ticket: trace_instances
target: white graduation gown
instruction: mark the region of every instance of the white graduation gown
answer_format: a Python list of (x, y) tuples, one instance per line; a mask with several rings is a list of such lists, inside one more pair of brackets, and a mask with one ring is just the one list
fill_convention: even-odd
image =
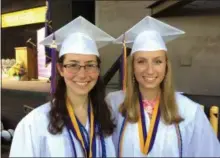
[[(176, 92), (176, 99), (179, 109), (180, 114), (185, 120), (179, 124), (182, 137), (182, 157), (220, 157), (220, 144), (204, 112), (199, 105), (188, 98)], [(180, 157), (179, 156), (178, 140), (176, 130), (174, 125), (166, 125), (161, 121), (160, 121), (157, 133), (153, 147), (147, 157)], [(146, 157), (140, 150), (138, 127), (138, 123), (128, 123), (124, 132), (123, 144), (122, 147), (121, 156), (126, 157)], [(121, 128), (122, 122), (124, 119), (122, 115), (118, 112), (118, 108), (120, 104), (124, 101), (124, 91), (118, 91), (107, 94), (106, 100), (112, 108), (117, 125), (117, 129), (115, 131), (113, 135), (113, 140), (117, 153), (119, 135)], [(149, 129), (149, 125), (150, 120), (147, 112), (145, 112), (146, 122), (146, 128)]]
[[(67, 128), (65, 128), (61, 134), (53, 135), (49, 133), (47, 129), (49, 121), (48, 117), (48, 113), (50, 109), (50, 103), (47, 103), (35, 109), (23, 118), (18, 124), (15, 131), (10, 151), (10, 157), (75, 157), (71, 142)], [(114, 145), (112, 141), (112, 136), (110, 136), (105, 138), (106, 150), (106, 157), (115, 157), (115, 150)], [(77, 157), (84, 157), (80, 144), (75, 138), (73, 138), (76, 150)], [(98, 158), (102, 156), (101, 143), (98, 135), (96, 139), (97, 147), (96, 153)], [(86, 129), (89, 133), (89, 124), (87, 121)]]

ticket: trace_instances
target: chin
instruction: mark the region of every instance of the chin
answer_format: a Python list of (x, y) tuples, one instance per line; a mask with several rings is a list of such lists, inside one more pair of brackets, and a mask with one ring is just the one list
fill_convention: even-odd
[(84, 87), (79, 87), (75, 88), (75, 92), (78, 94), (83, 94), (81, 95), (85, 94), (88, 94), (91, 90), (92, 89), (91, 86), (88, 86)]
[(145, 89), (154, 89), (158, 87), (159, 86), (151, 85), (145, 85), (145, 87), (144, 85)]
[(78, 88), (73, 88), (72, 90), (75, 94), (80, 95), (86, 95), (90, 92), (90, 88), (85, 87), (87, 88), (80, 88), (76, 87)]
[(73, 84), (70, 88), (73, 93), (77, 95), (87, 95), (91, 90), (92, 89), (90, 85), (89, 87), (89, 85), (84, 87), (80, 87), (75, 85), (73, 87)]
[(146, 89), (153, 89), (158, 88), (159, 84), (157, 83), (147, 83), (145, 82), (143, 87)]

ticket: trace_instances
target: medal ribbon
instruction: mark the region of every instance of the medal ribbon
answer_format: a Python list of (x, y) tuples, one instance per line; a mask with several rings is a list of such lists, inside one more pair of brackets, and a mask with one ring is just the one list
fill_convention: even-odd
[[(138, 122), (139, 137), (140, 141), (141, 152), (146, 155), (150, 152), (153, 146), (158, 128), (160, 118), (160, 114), (159, 105), (160, 97), (158, 97), (154, 106), (155, 106), (154, 110), (153, 111), (152, 118), (150, 124), (149, 135), (147, 135), (145, 120), (145, 118), (142, 100), (142, 97), (139, 93), (140, 109), (141, 116)], [(121, 157), (122, 151), (122, 145), (124, 134), (125, 129), (127, 124), (126, 117), (125, 117), (122, 123), (122, 126), (119, 134), (118, 149), (117, 153), (117, 157)], [(182, 156), (182, 138), (179, 126), (177, 125), (177, 130), (179, 149), (179, 154), (181, 158)]]
[(152, 118), (150, 122), (150, 127), (148, 133), (147, 132), (146, 127), (145, 116), (144, 109), (142, 101), (142, 97), (139, 91), (139, 100), (140, 110), (139, 112), (141, 116), (140, 117), (138, 121), (138, 127), (140, 143), (141, 152), (146, 155), (150, 152), (153, 146), (155, 140), (158, 127), (160, 118), (160, 112), (159, 107), (160, 97), (158, 97), (156, 102), (154, 106), (154, 109), (152, 114)]
[(88, 105), (89, 109), (91, 108), (90, 114), (89, 113), (90, 127), (90, 143), (91, 141), (89, 149), (89, 153), (87, 153), (87, 151), (85, 147), (86, 145), (86, 143), (82, 136), (83, 134), (80, 129), (75, 116), (74, 111), (71, 105), (69, 98), (67, 96), (66, 100), (66, 104), (68, 112), (69, 113), (70, 119), (72, 123), (72, 129), (73, 133), (76, 138), (80, 143), (85, 155), (85, 157), (95, 157), (94, 152), (96, 153), (95, 148), (93, 146), (97, 144), (95, 142), (94, 144), (95, 138), (95, 133), (94, 128), (95, 130), (94, 121), (94, 117), (93, 113), (92, 106)]

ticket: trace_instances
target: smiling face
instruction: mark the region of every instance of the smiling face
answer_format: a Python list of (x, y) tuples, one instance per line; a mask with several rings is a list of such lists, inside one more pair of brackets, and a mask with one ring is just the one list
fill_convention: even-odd
[(154, 89), (158, 89), (165, 76), (166, 72), (166, 52), (161, 50), (157, 51), (139, 51), (134, 53), (134, 58), (133, 62), (134, 70), (134, 74), (136, 79), (139, 84), (139, 88), (145, 90)]
[(98, 79), (99, 75), (99, 70), (97, 58), (95, 55), (89, 55), (71, 54), (66, 54), (64, 58), (64, 60), (62, 64), (57, 64), (57, 67), (60, 74), (63, 77), (66, 84), (67, 90), (76, 95), (87, 95), (92, 89), (95, 85)]

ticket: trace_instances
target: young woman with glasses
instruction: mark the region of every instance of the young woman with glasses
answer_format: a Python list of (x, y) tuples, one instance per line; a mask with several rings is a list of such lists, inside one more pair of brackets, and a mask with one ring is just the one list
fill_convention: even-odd
[[(61, 43), (61, 47), (57, 64), (57, 84), (55, 93), (51, 102), (43, 105), (35, 109), (22, 119), (17, 126), (11, 148), (10, 157), (115, 157), (115, 150), (111, 136), (115, 126), (111, 118), (110, 110), (104, 100), (105, 95), (104, 87), (100, 75), (100, 62), (98, 49), (104, 46), (115, 39), (104, 32), (83, 18), (79, 17), (55, 32), (56, 43)], [(42, 44), (46, 45), (52, 41), (52, 36), (49, 36), (43, 40)], [(104, 37), (106, 41), (102, 41)]]

